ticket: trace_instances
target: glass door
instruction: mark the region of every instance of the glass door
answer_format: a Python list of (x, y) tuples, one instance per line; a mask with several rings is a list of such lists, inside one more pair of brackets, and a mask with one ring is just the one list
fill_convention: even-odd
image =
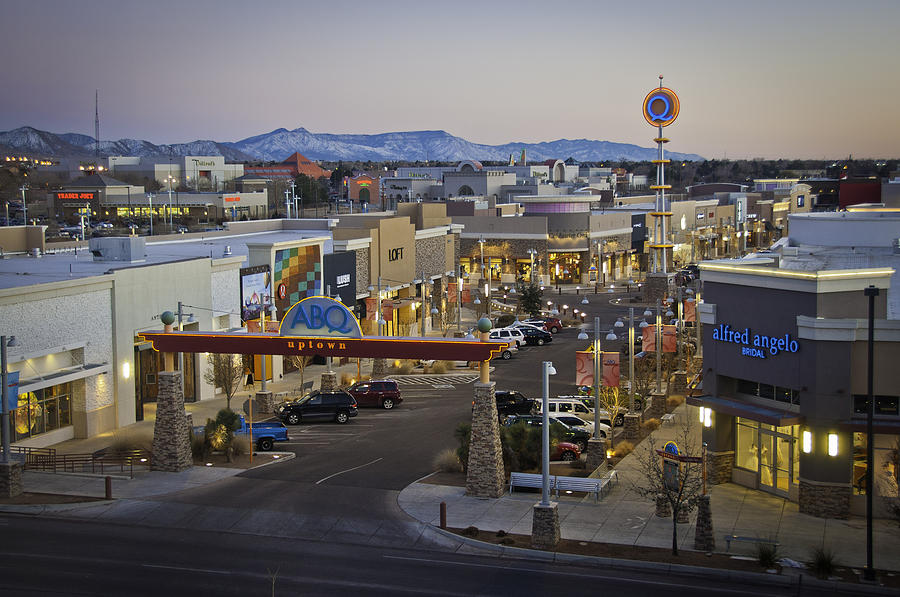
[(774, 450), (774, 436), (761, 430), (760, 434), (759, 457), (759, 465), (760, 485), (762, 489), (773, 490), (775, 481)]
[(793, 438), (789, 435), (785, 435), (760, 429), (759, 440), (759, 483), (761, 489), (788, 498), (790, 488), (793, 451)]

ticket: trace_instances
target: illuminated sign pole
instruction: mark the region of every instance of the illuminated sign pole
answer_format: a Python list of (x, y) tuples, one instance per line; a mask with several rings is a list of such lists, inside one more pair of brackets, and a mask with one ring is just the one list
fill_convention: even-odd
[(649, 214), (654, 218), (654, 229), (653, 240), (650, 247), (653, 251), (652, 273), (667, 273), (667, 260), (666, 251), (674, 246), (668, 240), (666, 225), (666, 218), (673, 214), (667, 210), (665, 200), (665, 190), (671, 189), (671, 185), (665, 184), (664, 171), (665, 165), (671, 161), (664, 158), (664, 152), (663, 145), (670, 140), (663, 137), (662, 128), (672, 123), (677, 117), (680, 109), (680, 105), (677, 95), (671, 90), (662, 86), (663, 75), (659, 75), (659, 87), (650, 92), (645, 98), (643, 106), (643, 114), (649, 125), (657, 127), (657, 136), (654, 140), (658, 146), (657, 159), (651, 161), (657, 165), (657, 184), (651, 185), (650, 189), (656, 191), (655, 211)]

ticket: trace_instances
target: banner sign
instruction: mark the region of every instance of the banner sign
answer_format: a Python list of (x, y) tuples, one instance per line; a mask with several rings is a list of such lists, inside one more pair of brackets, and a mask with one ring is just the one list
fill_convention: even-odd
[(272, 303), (270, 288), (271, 279), (269, 265), (240, 268), (241, 300), (241, 318), (243, 322), (259, 318), (263, 309), (267, 310)]
[(696, 322), (696, 301), (692, 298), (688, 298), (690, 299), (685, 300), (683, 304), (684, 321), (689, 322)]
[(606, 387), (618, 387), (620, 382), (620, 354), (617, 352), (602, 352), (602, 385)]
[(642, 351), (647, 352), (656, 352), (656, 342), (655, 325), (650, 325), (642, 329)]
[(292, 306), (283, 317), (279, 332), (280, 336), (315, 336), (361, 338), (362, 333), (358, 323), (352, 312), (339, 301), (328, 297), (316, 296), (305, 298)]
[(675, 325), (664, 325), (662, 333), (662, 351), (672, 353), (677, 352), (677, 331)]
[(576, 351), (576, 373), (575, 386), (593, 386), (594, 381), (593, 351)]
[(6, 412), (9, 413), (18, 408), (18, 395), (19, 371), (8, 371), (7, 376), (8, 398), (6, 408)]

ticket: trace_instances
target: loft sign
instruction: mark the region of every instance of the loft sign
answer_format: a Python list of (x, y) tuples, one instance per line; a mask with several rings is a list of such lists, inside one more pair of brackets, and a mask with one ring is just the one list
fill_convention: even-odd
[(389, 249), (388, 254), (388, 260), (391, 262), (396, 261), (403, 258), (403, 248), (401, 247), (399, 248)]
[(745, 328), (741, 331), (733, 329), (728, 324), (720, 324), (713, 329), (713, 340), (741, 345), (741, 355), (763, 359), (767, 358), (766, 353), (773, 356), (783, 352), (797, 353), (799, 349), (798, 341), (791, 338), (790, 333), (782, 336), (771, 336), (760, 334), (753, 334), (750, 328)]
[(282, 320), (280, 331), (280, 336), (316, 336), (362, 338), (362, 334), (358, 322), (352, 313), (341, 302), (329, 297), (319, 296), (305, 298), (292, 306), (287, 312)]

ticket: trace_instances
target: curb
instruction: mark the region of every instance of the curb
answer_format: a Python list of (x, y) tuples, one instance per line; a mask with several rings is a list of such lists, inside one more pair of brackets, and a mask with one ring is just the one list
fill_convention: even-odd
[(595, 567), (611, 567), (638, 572), (650, 569), (688, 576), (699, 576), (723, 580), (742, 581), (782, 587), (806, 587), (846, 592), (852, 591), (857, 594), (878, 595), (896, 595), (894, 588), (819, 579), (805, 574), (779, 575), (677, 564), (663, 563), (553, 552), (524, 548), (498, 545), (463, 536), (427, 524), (422, 533), (433, 532), (445, 538), (456, 539), (460, 544), (480, 553), (490, 554), (502, 559), (516, 559)]

